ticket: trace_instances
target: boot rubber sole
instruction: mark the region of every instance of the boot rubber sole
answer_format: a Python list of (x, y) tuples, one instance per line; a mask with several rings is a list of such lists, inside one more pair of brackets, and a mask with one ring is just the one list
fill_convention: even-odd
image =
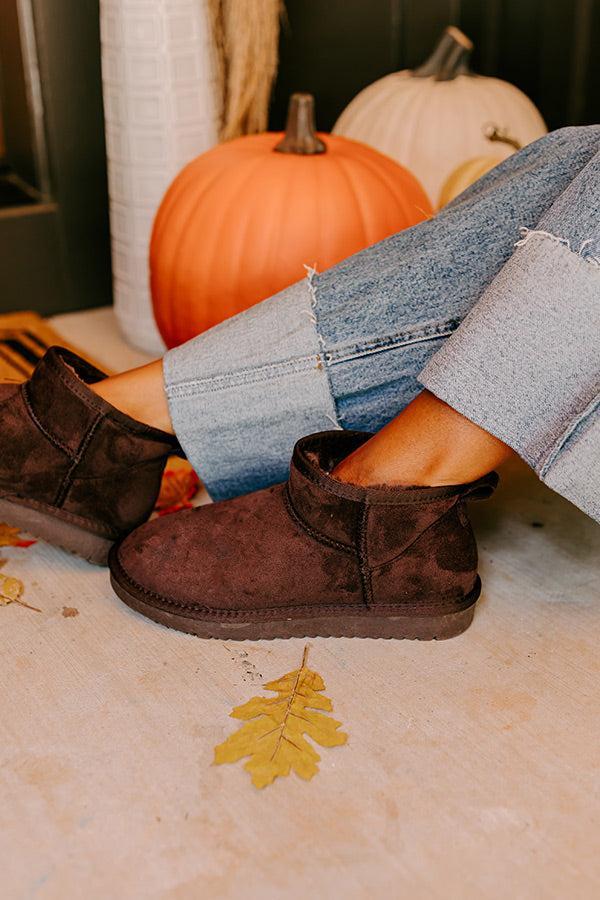
[(0, 520), (29, 533), (38, 538), (78, 556), (96, 565), (107, 566), (108, 556), (113, 541), (84, 529), (75, 523), (61, 518), (59, 510), (53, 511), (51, 507), (45, 509), (40, 505), (34, 507), (21, 503), (16, 499), (0, 498)]
[(167, 611), (148, 602), (144, 597), (144, 592), (129, 581), (118, 560), (116, 545), (109, 556), (112, 587), (119, 598), (133, 610), (164, 626), (200, 637), (228, 640), (252, 640), (320, 637), (349, 637), (426, 640), (442, 640), (457, 636), (469, 627), (473, 619), (476, 603), (481, 591), (481, 583), (478, 575), (474, 588), (464, 600), (470, 605), (460, 611), (436, 616), (407, 616), (381, 615), (371, 609), (358, 610), (342, 610), (338, 613), (293, 618), (285, 616), (285, 609), (281, 609), (281, 617), (267, 620), (212, 618), (199, 618), (185, 615), (180, 611)]

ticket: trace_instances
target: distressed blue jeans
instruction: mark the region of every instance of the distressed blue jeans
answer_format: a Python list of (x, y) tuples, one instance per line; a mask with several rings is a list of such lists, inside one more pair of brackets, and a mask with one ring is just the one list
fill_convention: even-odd
[(513, 448), (546, 483), (600, 522), (600, 125), (558, 130), (520, 151), (476, 183), (437, 216), (366, 249), (321, 274), (310, 270), (303, 280), (165, 355), (164, 365), (166, 389), (174, 427), (184, 449), (216, 500), (285, 480), (293, 443), (304, 434), (334, 427), (377, 430), (392, 418), (424, 387)]

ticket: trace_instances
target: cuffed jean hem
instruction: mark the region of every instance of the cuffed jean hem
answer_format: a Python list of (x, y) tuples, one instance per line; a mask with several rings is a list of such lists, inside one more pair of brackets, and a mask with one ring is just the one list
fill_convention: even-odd
[(597, 261), (574, 252), (558, 237), (533, 231), (508, 261), (459, 328), (427, 363), (419, 378), (423, 386), (478, 425), (510, 446), (533, 468), (544, 482), (594, 518), (600, 522), (600, 381), (597, 362), (600, 357), (600, 268)]
[(306, 279), (166, 354), (163, 365), (166, 390), (173, 427), (188, 458), (201, 477), (211, 497), (218, 500), (254, 490), (257, 485), (273, 484), (287, 479), (289, 462), (295, 442), (307, 433), (339, 427), (320, 338), (316, 326), (310, 281)]

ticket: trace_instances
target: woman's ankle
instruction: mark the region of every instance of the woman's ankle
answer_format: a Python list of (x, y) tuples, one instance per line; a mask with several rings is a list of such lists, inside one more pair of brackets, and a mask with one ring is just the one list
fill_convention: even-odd
[(174, 433), (164, 386), (162, 359), (147, 365), (103, 380), (89, 386), (92, 391), (123, 413), (140, 422), (170, 434)]
[(471, 478), (464, 478), (464, 473), (457, 473), (441, 459), (416, 458), (411, 455), (403, 457), (402, 452), (383, 453), (369, 442), (337, 465), (332, 473), (333, 477), (340, 481), (364, 487), (372, 487), (385, 485), (401, 487), (416, 486), (437, 486), (464, 483)]
[(372, 438), (334, 468), (332, 474), (337, 480), (365, 487), (378, 485), (411, 486), (436, 486), (467, 483), (483, 476), (514, 454), (510, 447), (466, 418), (433, 395), (425, 390), (393, 420)]

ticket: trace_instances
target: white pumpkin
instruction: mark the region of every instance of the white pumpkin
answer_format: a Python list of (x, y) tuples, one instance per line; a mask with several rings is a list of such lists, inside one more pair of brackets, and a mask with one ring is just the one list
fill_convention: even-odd
[[(414, 173), (425, 188), (434, 204), (446, 179), (457, 166), (476, 156), (489, 155), (489, 144), (485, 136), (485, 126), (492, 121), (511, 134), (523, 146), (545, 134), (547, 130), (539, 111), (523, 92), (509, 83), (496, 78), (475, 75), (469, 72), (467, 63), (473, 44), (458, 28), (450, 27), (445, 32), (430, 59), (416, 70), (406, 70), (388, 75), (368, 86), (353, 99), (337, 121), (333, 132), (366, 143), (395, 159)], [(498, 149), (498, 160), (503, 159), (513, 151), (508, 147)]]

